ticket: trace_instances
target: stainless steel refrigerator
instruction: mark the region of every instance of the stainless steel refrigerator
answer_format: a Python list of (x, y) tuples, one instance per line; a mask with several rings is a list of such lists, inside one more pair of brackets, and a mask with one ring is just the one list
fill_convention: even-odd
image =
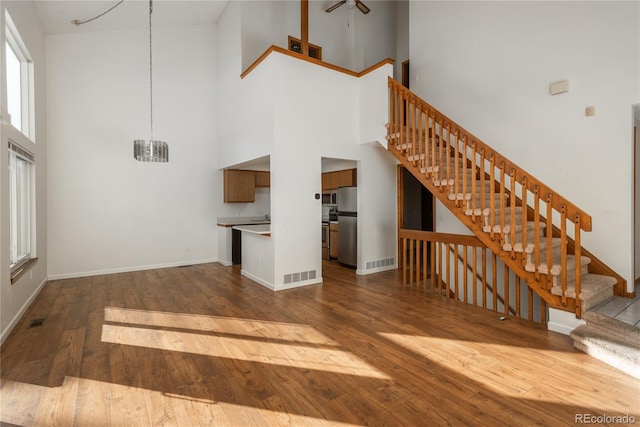
[(357, 267), (357, 187), (342, 187), (337, 189), (338, 229), (338, 261), (343, 264), (353, 267)]

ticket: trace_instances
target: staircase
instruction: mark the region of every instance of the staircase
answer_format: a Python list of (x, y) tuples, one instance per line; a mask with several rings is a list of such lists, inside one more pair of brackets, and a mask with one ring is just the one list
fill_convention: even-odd
[(388, 149), (399, 161), (408, 170), (491, 250), (552, 308), (573, 312), (580, 318), (583, 312), (614, 295), (625, 295), (626, 281), (580, 245), (581, 231), (591, 231), (591, 217), (581, 209), (474, 136), (394, 80), (389, 77), (389, 98)]

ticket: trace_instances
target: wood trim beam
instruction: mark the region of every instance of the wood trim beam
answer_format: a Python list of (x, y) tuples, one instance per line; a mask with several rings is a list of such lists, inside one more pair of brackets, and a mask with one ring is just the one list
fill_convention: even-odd
[(308, 0), (301, 0), (301, 54), (308, 57), (309, 49), (309, 14), (308, 12), (309, 8), (309, 4)]
[(313, 58), (294, 52), (288, 50), (278, 46), (272, 45), (241, 74), (241, 79), (245, 78), (248, 75), (263, 61), (270, 55), (275, 52), (308, 62), (355, 77), (361, 77), (387, 64), (393, 65), (396, 62), (390, 58), (385, 59), (374, 65), (360, 72), (355, 72), (351, 70)]

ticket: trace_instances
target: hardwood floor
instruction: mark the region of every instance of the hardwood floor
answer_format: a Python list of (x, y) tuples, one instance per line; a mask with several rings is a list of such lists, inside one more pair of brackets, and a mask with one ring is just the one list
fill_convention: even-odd
[[(324, 284), (275, 293), (239, 275), (239, 268), (210, 264), (49, 282), (1, 348), (1, 419), (4, 425), (98, 426), (197, 425), (233, 426), (376, 425), (574, 425), (575, 414), (631, 415), (640, 420), (640, 382), (576, 350), (569, 338), (518, 319), (498, 321), (494, 313), (403, 288), (396, 270), (363, 277), (326, 261), (323, 266)], [(29, 328), (32, 319), (45, 318), (42, 326)]]

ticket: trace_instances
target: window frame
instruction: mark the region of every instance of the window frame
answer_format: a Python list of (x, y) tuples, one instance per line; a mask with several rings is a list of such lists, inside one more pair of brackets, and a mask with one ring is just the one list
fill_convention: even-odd
[[(9, 138), (8, 145), (8, 172), (9, 194), (9, 262), (12, 275), (31, 261), (35, 259), (35, 162), (35, 156)], [(17, 167), (18, 158), (27, 165), (26, 173), (20, 174)], [(18, 244), (21, 240), (26, 242), (27, 247), (24, 254), (18, 254)], [(21, 235), (20, 224), (26, 224), (26, 237)], [(18, 188), (19, 186), (24, 194), (20, 197)], [(20, 183), (26, 178), (26, 183)]]
[[(4, 29), (5, 39), (4, 54), (6, 62), (7, 56), (6, 49), (9, 47), (20, 63), (20, 127), (16, 127), (19, 131), (32, 141), (35, 142), (35, 108), (34, 85), (34, 63), (31, 56), (16, 27), (8, 11), (5, 10), (5, 22)], [(5, 62), (5, 76), (6, 74), (6, 64)], [(10, 110), (8, 104), (6, 109)], [(9, 82), (7, 82), (7, 87), (9, 86)]]

